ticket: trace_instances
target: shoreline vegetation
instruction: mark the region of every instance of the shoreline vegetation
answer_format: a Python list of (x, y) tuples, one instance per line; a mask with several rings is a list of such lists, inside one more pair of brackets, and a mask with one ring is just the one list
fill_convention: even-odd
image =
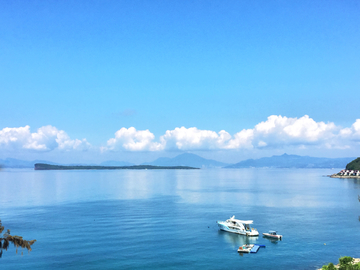
[(0, 258), (2, 257), (3, 251), (3, 250), (7, 251), (11, 242), (16, 248), (16, 253), (18, 253), (18, 248), (21, 247), (22, 251), (21, 250), (21, 255), (23, 255), (23, 249), (27, 249), (29, 253), (32, 249), (31, 246), (37, 241), (35, 240), (24, 240), (22, 236), (12, 235), (11, 236), (9, 228), (3, 235), (1, 235), (5, 228), (6, 227), (2, 226), (2, 222), (0, 219)]
[(346, 170), (360, 170), (360, 157), (358, 157), (358, 158), (352, 161), (346, 165)]
[(343, 270), (359, 270), (360, 268), (360, 259), (358, 258), (353, 258), (349, 256), (346, 256), (339, 258), (339, 264), (335, 265), (332, 263), (327, 264), (329, 265), (325, 265), (321, 268), (317, 269), (318, 270), (338, 270), (336, 269)]
[(165, 169), (190, 170), (195, 169), (199, 169), (201, 168), (197, 168), (188, 166), (162, 166), (144, 165), (122, 166), (96, 166), (76, 165), (72, 166), (62, 165), (54, 165), (42, 163), (36, 163), (34, 166), (34, 170), (125, 170), (123, 169), (130, 170), (148, 170)]

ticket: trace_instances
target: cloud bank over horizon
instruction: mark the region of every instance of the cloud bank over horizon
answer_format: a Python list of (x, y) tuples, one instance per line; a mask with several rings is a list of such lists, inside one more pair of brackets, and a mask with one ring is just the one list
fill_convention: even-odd
[(81, 140), (77, 139), (72, 140), (65, 131), (56, 129), (57, 128), (50, 125), (41, 127), (36, 132), (32, 133), (30, 131), (30, 126), (27, 125), (23, 127), (13, 128), (5, 128), (0, 131), (0, 149), (11, 150), (17, 150), (21, 149), (25, 150), (42, 152), (51, 151), (57, 149), (64, 151), (77, 150), (87, 150), (92, 146), (84, 139)]
[(224, 130), (217, 132), (210, 130), (202, 130), (195, 127), (178, 127), (172, 130), (168, 130), (156, 140), (155, 136), (150, 130), (138, 130), (134, 127), (127, 128), (123, 127), (114, 133), (114, 137), (107, 140), (105, 146), (97, 147), (93, 146), (85, 139), (71, 139), (66, 132), (50, 125), (41, 127), (35, 132), (31, 133), (30, 126), (7, 128), (0, 129), (0, 149), (7, 150), (19, 150), (41, 152), (56, 150), (65, 151), (86, 151), (91, 149), (106, 152), (128, 151), (132, 152), (171, 151), (233, 150), (270, 149), (279, 149), (287, 147), (294, 147), (300, 149), (341, 149), (345, 150), (360, 145), (360, 118), (356, 120), (350, 127), (343, 128), (332, 123), (318, 122), (306, 115), (299, 118), (292, 118), (279, 115), (271, 115), (264, 121), (257, 124), (251, 129), (244, 129), (232, 135)]
[(137, 131), (134, 127), (128, 129), (124, 128), (116, 132), (116, 136), (108, 141), (107, 146), (102, 150), (111, 150), (148, 151), (171, 150), (214, 150), (279, 148), (288, 146), (292, 146), (301, 148), (312, 147), (332, 149), (348, 149), (352, 144), (360, 142), (360, 119), (357, 119), (355, 123), (349, 128), (342, 128), (332, 123), (317, 122), (306, 115), (299, 118), (291, 118), (273, 115), (268, 117), (266, 121), (261, 122), (252, 129), (244, 129), (232, 135), (224, 130), (217, 132), (209, 130), (200, 130), (195, 127), (187, 128), (183, 127), (172, 130), (167, 130), (166, 133), (159, 138), (159, 142), (154, 141), (155, 136), (148, 130), (141, 130)]

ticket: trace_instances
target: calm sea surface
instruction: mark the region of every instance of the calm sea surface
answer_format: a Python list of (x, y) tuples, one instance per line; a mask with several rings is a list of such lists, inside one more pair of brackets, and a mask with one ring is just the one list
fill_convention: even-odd
[[(360, 181), (347, 179), (334, 179), (323, 176), (339, 170), (309, 169), (234, 169), (200, 170), (160, 170), (74, 171), (39, 171), (15, 169), (0, 170), (0, 217), (5, 227), (11, 229), (12, 235), (20, 235), (27, 239), (38, 239), (29, 255), (25, 250), (23, 257), (12, 245), (0, 260), (0, 269), (131, 269), (316, 269), (329, 262), (336, 262), (340, 256), (360, 257), (360, 204), (357, 197), (360, 192)], [(260, 234), (269, 230), (276, 230), (283, 235), (283, 241), (273, 242), (261, 236), (250, 238), (219, 231), (215, 221), (228, 219), (232, 215), (239, 219), (252, 219)], [(266, 249), (260, 249), (257, 254), (237, 254), (237, 247), (246, 243), (266, 244)]]

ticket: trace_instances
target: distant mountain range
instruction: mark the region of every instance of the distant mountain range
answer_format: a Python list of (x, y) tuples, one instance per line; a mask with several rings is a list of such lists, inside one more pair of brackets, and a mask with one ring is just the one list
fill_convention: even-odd
[(128, 162), (123, 161), (119, 161), (109, 160), (111, 161), (107, 161), (100, 163), (100, 166), (131, 166), (135, 165), (135, 164)]
[(173, 158), (159, 158), (152, 162), (143, 163), (142, 165), (168, 166), (188, 166), (200, 168), (219, 168), (227, 166), (229, 164), (209, 159), (206, 159), (194, 154), (189, 153), (185, 153), (177, 156)]
[(0, 159), (0, 166), (7, 168), (34, 168), (34, 164), (37, 163), (47, 163), (52, 165), (56, 165), (57, 163), (46, 161), (41, 160), (29, 161), (22, 160), (10, 158), (6, 158), (8, 159)]
[[(200, 168), (262, 168), (266, 167), (275, 168), (345, 168), (348, 163), (355, 159), (354, 157), (344, 158), (322, 158), (305, 156), (291, 155), (285, 154), (277, 156), (267, 157), (256, 159), (248, 159), (232, 165), (214, 160), (210, 159), (206, 159), (194, 154), (188, 153), (184, 153), (172, 158), (167, 158), (163, 157), (151, 162), (146, 162), (139, 165), (168, 166), (186, 166)], [(75, 164), (62, 164), (41, 160), (27, 161), (16, 159), (9, 158), (0, 160), (0, 167), (15, 168), (34, 168), (34, 163), (44, 163), (52, 165), (61, 165), (74, 166), (78, 165), (93, 166), (132, 166), (136, 164), (123, 161), (114, 161), (112, 160), (103, 162), (99, 164), (83, 164), (79, 163)]]
[[(42, 163), (52, 165), (64, 165), (57, 163), (48, 161), (40, 160), (28, 161), (10, 158), (6, 158), (8, 159), (0, 159), (0, 167), (9, 168), (34, 168), (34, 164), (38, 163)], [(109, 160), (111, 161), (106, 161), (99, 164), (81, 164), (83, 163), (65, 164), (69, 166), (83, 165), (94, 166), (94, 165), (107, 166), (132, 166), (136, 164), (134, 164), (129, 162), (121, 161), (117, 161)]]
[(354, 157), (344, 158), (323, 158), (304, 156), (293, 155), (289, 155), (285, 153), (285, 154), (277, 156), (267, 157), (262, 158), (258, 159), (251, 159), (245, 160), (235, 164), (224, 167), (227, 168), (252, 168), (250, 167), (259, 168), (263, 167), (280, 168), (345, 168), (348, 163), (355, 159)]
[[(208, 159), (203, 158), (197, 155), (188, 153), (184, 153), (173, 158), (164, 158), (166, 157), (159, 158), (154, 161), (141, 164), (142, 165), (165, 166), (186, 166), (200, 168), (220, 168), (229, 165), (228, 163), (219, 162), (214, 160)], [(8, 158), (6, 159), (0, 160), (0, 166), (11, 168), (34, 168), (34, 163), (43, 163), (53, 165), (65, 165), (53, 162), (40, 160), (31, 161), (27, 161), (16, 159)], [(111, 161), (106, 161), (99, 164), (85, 164), (81, 163), (73, 164), (64, 164), (68, 166), (83, 165), (94, 166), (98, 165), (103, 166), (132, 166), (136, 164), (128, 162), (123, 161), (119, 161), (109, 160)]]

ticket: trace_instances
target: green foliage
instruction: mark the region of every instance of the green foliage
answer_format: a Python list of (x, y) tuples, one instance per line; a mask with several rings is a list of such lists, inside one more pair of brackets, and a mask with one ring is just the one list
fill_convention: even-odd
[(328, 265), (324, 265), (322, 268), (322, 270), (337, 270), (333, 263), (329, 263)]
[(351, 267), (354, 260), (352, 257), (348, 256), (344, 256), (339, 259), (340, 270), (347, 270), (350, 265)]
[(360, 263), (356, 263), (358, 264), (353, 264), (345, 265), (341, 266), (340, 264), (339, 270), (360, 270)]
[(18, 250), (18, 247), (21, 247), (22, 249), (26, 248), (29, 252), (32, 250), (31, 247), (36, 241), (37, 240), (30, 240), (32, 241), (25, 240), (20, 236), (14, 236), (10, 235), (10, 230), (8, 229), (1, 237), (1, 234), (5, 229), (0, 220), (0, 259), (2, 256), (3, 250), (7, 250), (11, 242), (16, 248), (16, 254)]
[(352, 161), (346, 165), (346, 169), (349, 170), (360, 170), (360, 157), (358, 157), (358, 158)]

